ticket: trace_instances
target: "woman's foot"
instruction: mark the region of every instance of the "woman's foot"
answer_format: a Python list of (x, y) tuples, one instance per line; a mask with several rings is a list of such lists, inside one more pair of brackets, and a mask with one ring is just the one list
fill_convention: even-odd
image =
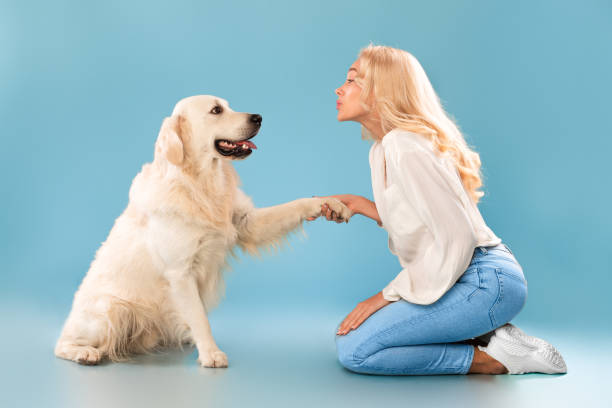
[(567, 372), (567, 368), (562, 356), (552, 345), (541, 339), (530, 336), (511, 324), (506, 324), (496, 330), (486, 347), (478, 346), (478, 349), (486, 353), (491, 357), (501, 363), (507, 369), (510, 374), (520, 374), (534, 372), (550, 374), (558, 374)]
[(508, 372), (505, 366), (496, 360), (485, 352), (480, 350), (478, 346), (474, 346), (474, 355), (471, 366), (469, 372), (471, 374), (507, 374)]

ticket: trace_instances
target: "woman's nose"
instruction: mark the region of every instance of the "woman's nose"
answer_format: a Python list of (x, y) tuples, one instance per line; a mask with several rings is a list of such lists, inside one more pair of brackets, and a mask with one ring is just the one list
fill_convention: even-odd
[(336, 95), (340, 96), (341, 92), (341, 86), (340, 88), (336, 88), (335, 93)]

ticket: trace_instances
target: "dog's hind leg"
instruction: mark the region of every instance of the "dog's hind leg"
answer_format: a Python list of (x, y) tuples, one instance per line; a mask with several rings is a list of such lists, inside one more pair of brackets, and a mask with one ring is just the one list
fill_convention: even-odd
[(104, 334), (101, 322), (86, 321), (70, 316), (65, 325), (61, 335), (55, 347), (55, 355), (60, 358), (73, 361), (85, 365), (95, 365), (99, 363), (104, 356), (104, 352), (99, 347), (100, 341)]
[(104, 358), (108, 358), (113, 361), (124, 361), (133, 353), (145, 353), (168, 341), (163, 328), (160, 324), (156, 323), (159, 319), (157, 309), (153, 306), (140, 304), (124, 300), (114, 296), (106, 295), (85, 303), (75, 303), (73, 310), (67, 320), (55, 350), (56, 356), (88, 365), (94, 365), (98, 363)]
[(104, 347), (108, 336), (108, 322), (103, 312), (108, 309), (109, 303), (105, 298), (89, 298), (85, 299), (77, 293), (72, 309), (66, 321), (59, 339), (55, 348), (55, 354), (57, 357), (77, 362), (77, 363), (87, 365), (96, 365), (108, 354)]

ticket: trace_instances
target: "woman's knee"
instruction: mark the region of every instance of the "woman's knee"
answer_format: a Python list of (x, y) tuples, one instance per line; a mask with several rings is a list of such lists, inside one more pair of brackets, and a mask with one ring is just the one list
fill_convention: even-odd
[(355, 332), (350, 332), (347, 334), (342, 336), (336, 335), (336, 348), (338, 360), (342, 366), (351, 371), (358, 371), (360, 366), (363, 362), (364, 358), (359, 356), (357, 352), (358, 351), (359, 343), (355, 337)]

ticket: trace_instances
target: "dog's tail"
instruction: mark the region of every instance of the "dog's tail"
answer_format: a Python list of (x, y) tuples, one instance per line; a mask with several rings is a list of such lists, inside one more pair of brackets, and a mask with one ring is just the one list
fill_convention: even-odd
[(135, 353), (147, 353), (168, 346), (171, 337), (164, 326), (159, 307), (126, 300), (111, 295), (109, 308), (105, 314), (107, 332), (103, 343), (99, 348), (113, 361), (126, 361), (129, 355)]

